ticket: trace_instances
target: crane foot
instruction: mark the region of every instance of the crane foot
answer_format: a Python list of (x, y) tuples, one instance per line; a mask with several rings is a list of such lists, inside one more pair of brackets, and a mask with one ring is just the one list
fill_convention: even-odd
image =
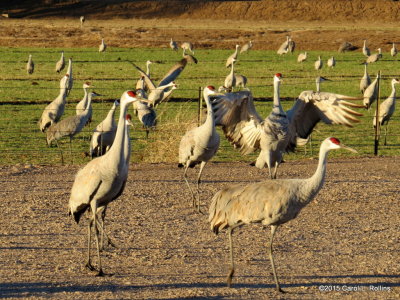
[(234, 274), (234, 269), (231, 269), (227, 277), (227, 285), (230, 289), (231, 286), (232, 280), (232, 278)]
[(85, 267), (91, 271), (94, 271), (95, 269), (89, 261), (85, 266)]

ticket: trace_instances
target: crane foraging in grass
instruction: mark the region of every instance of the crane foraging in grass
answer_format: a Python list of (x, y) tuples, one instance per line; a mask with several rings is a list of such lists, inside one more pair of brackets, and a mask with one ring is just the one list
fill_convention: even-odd
[(268, 252), (271, 263), (274, 279), (277, 291), (282, 292), (275, 267), (272, 248), (273, 240), (276, 230), (279, 226), (297, 217), (301, 209), (311, 202), (315, 197), (323, 186), (326, 173), (327, 155), (330, 150), (339, 149), (345, 149), (356, 153), (354, 149), (344, 146), (338, 139), (331, 137), (324, 140), (321, 145), (320, 149), (318, 166), (313, 176), (307, 179), (281, 179), (271, 180), (245, 185), (235, 185), (224, 188), (215, 194), (209, 209), (209, 221), (211, 225), (211, 230), (216, 234), (227, 227), (228, 233), (230, 253), (230, 269), (227, 278), (227, 284), (230, 288), (235, 270), (233, 255), (232, 233), (235, 228), (252, 223), (260, 223), (264, 226), (271, 226), (271, 237), (268, 246)]
[(253, 97), (251, 91), (243, 91), (212, 96), (216, 125), (221, 126), (225, 136), (234, 147), (239, 149), (243, 155), (249, 154), (257, 150), (261, 150), (255, 164), (259, 168), (268, 167), (270, 178), (276, 178), (276, 171), (285, 152), (294, 151), (298, 140), (307, 140), (316, 125), (320, 121), (329, 124), (338, 124), (352, 127), (352, 123), (360, 121), (355, 117), (363, 115), (348, 107), (364, 107), (345, 100), (359, 100), (359, 98), (325, 92), (302, 91), (292, 108), (285, 112), (280, 104), (279, 89), (281, 73), (274, 76), (274, 98), (273, 109), (270, 115), (264, 119), (258, 114), (253, 101)]
[[(384, 145), (387, 145), (387, 130), (388, 124), (395, 110), (396, 96), (396, 87), (395, 85), (400, 83), (398, 79), (394, 78), (391, 82), (392, 91), (388, 98), (380, 104), (379, 109), (379, 116), (378, 121), (381, 129), (381, 126), (385, 126)], [(373, 120), (373, 126), (376, 127), (376, 112), (375, 112)]]
[(186, 132), (180, 141), (179, 152), (179, 162), (178, 167), (184, 167), (184, 179), (192, 197), (193, 206), (195, 206), (196, 199), (187, 179), (187, 171), (189, 167), (193, 168), (198, 164), (200, 164), (200, 168), (197, 179), (197, 209), (200, 213), (200, 206), (199, 185), (203, 169), (207, 163), (215, 154), (219, 148), (220, 140), (219, 134), (217, 132), (215, 126), (214, 115), (211, 103), (210, 102), (210, 95), (215, 94), (215, 88), (212, 86), (208, 86), (204, 89), (203, 94), (207, 107), (207, 117), (205, 122), (200, 126)]
[(99, 242), (99, 229), (104, 232), (104, 230), (99, 224), (97, 214), (103, 210), (108, 204), (118, 198), (124, 190), (128, 174), (129, 160), (127, 151), (130, 147), (130, 139), (125, 137), (127, 133), (126, 126), (126, 112), (129, 104), (137, 100), (136, 95), (133, 91), (127, 91), (122, 94), (120, 101), (120, 113), (115, 140), (109, 151), (104, 155), (91, 160), (87, 165), (78, 171), (73, 184), (69, 201), (69, 214), (73, 216), (76, 222), (78, 223), (83, 213), (89, 209), (92, 215), (89, 222), (88, 241), (88, 254), (86, 267), (93, 271), (96, 270), (91, 262), (90, 245), (92, 228), (93, 229), (96, 241), (98, 260), (98, 276), (104, 275), (101, 262)]
[(39, 128), (43, 132), (49, 127), (55, 123), (59, 121), (64, 112), (66, 102), (67, 92), (67, 88), (69, 75), (67, 73), (60, 81), (60, 90), (59, 94), (56, 99), (46, 106), (38, 122)]

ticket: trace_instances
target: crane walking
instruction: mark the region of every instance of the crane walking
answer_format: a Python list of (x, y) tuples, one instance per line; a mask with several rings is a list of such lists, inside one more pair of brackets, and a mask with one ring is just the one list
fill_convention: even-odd
[(126, 125), (125, 127), (126, 112), (129, 104), (137, 100), (136, 95), (133, 91), (125, 91), (122, 95), (120, 101), (120, 113), (117, 130), (114, 142), (109, 151), (104, 155), (91, 160), (85, 167), (78, 171), (73, 184), (69, 201), (69, 214), (73, 216), (78, 224), (81, 216), (86, 210), (90, 209), (92, 216), (89, 222), (88, 239), (88, 254), (86, 267), (93, 271), (96, 270), (91, 262), (90, 248), (91, 242), (91, 233), (93, 227), (97, 249), (98, 263), (98, 276), (104, 276), (101, 262), (99, 242), (99, 228), (104, 231), (99, 224), (97, 217), (98, 212), (121, 195), (124, 189), (128, 175), (127, 150), (130, 146), (130, 138), (126, 139)]
[(215, 94), (215, 88), (212, 86), (208, 86), (204, 89), (203, 94), (207, 107), (207, 117), (205, 123), (200, 126), (186, 132), (186, 134), (182, 137), (179, 148), (179, 162), (178, 167), (184, 167), (184, 178), (192, 197), (193, 206), (195, 206), (196, 199), (187, 179), (187, 171), (189, 167), (193, 168), (198, 164), (200, 164), (200, 168), (197, 179), (197, 209), (200, 213), (200, 206), (199, 185), (203, 169), (207, 163), (215, 154), (219, 148), (220, 140), (219, 134), (217, 132), (215, 126), (214, 114), (210, 100), (210, 95)]
[(260, 223), (264, 226), (271, 226), (271, 236), (268, 248), (269, 260), (270, 258), (275, 283), (277, 291), (282, 292), (278, 279), (274, 263), (272, 247), (274, 235), (278, 226), (287, 222), (297, 217), (301, 209), (311, 202), (315, 197), (323, 186), (326, 173), (327, 155), (330, 150), (342, 148), (356, 153), (354, 149), (344, 146), (338, 139), (331, 137), (324, 140), (321, 145), (320, 149), (318, 166), (313, 176), (307, 179), (283, 179), (271, 180), (245, 185), (235, 185), (224, 188), (215, 194), (209, 209), (209, 221), (211, 225), (211, 229), (216, 235), (223, 229), (228, 228), (228, 233), (230, 252), (230, 270), (227, 277), (227, 284), (230, 288), (235, 270), (233, 256), (232, 233), (235, 228), (252, 223)]

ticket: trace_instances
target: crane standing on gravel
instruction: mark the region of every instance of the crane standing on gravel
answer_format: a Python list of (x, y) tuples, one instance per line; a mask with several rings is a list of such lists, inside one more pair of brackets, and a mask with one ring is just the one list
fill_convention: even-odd
[(311, 202), (323, 186), (326, 172), (327, 155), (330, 150), (343, 148), (356, 153), (354, 149), (345, 146), (337, 139), (332, 137), (324, 140), (321, 145), (320, 149), (318, 166), (316, 171), (312, 177), (307, 179), (283, 179), (271, 180), (250, 184), (245, 186), (241, 185), (236, 185), (224, 188), (215, 194), (209, 209), (209, 221), (211, 224), (211, 230), (217, 234), (223, 229), (228, 228), (228, 232), (230, 252), (230, 270), (227, 277), (227, 284), (230, 288), (235, 269), (233, 258), (232, 233), (235, 228), (252, 223), (261, 223), (265, 226), (271, 226), (271, 236), (268, 248), (269, 257), (271, 264), (277, 291), (283, 292), (280, 286), (274, 264), (272, 246), (274, 236), (278, 226), (283, 224), (297, 217), (301, 209)]

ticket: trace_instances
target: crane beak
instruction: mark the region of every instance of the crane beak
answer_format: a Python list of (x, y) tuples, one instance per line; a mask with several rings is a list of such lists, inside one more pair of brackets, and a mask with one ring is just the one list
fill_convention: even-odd
[(354, 153), (358, 153), (358, 151), (350, 147), (346, 146), (342, 144), (340, 146), (341, 148), (349, 151)]

